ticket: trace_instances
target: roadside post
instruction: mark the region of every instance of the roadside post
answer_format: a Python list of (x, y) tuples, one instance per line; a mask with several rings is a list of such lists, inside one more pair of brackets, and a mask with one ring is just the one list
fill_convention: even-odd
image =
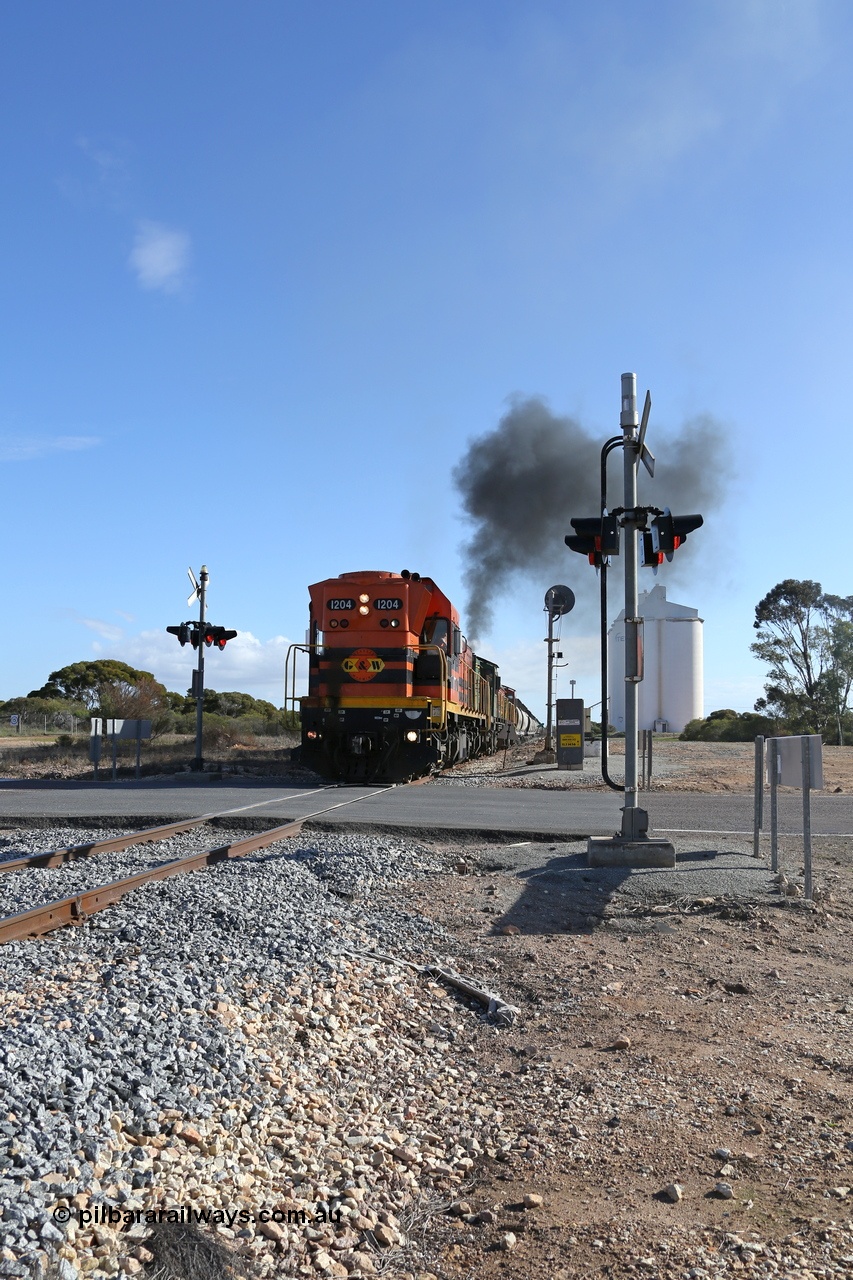
[(89, 755), (93, 765), (93, 774), (95, 783), (99, 780), (98, 769), (101, 753), (101, 735), (100, 728), (101, 722), (99, 718), (93, 717), (90, 721), (90, 738)]
[(98, 782), (98, 768), (101, 757), (102, 738), (107, 736), (111, 739), (112, 755), (112, 780), (115, 781), (117, 776), (117, 740), (136, 740), (135, 778), (141, 777), (141, 740), (151, 738), (152, 721), (142, 719), (128, 719), (92, 717), (90, 724), (90, 757), (94, 766), (94, 780)]
[(764, 775), (759, 768), (760, 752), (766, 744), (766, 773), (770, 791), (770, 835), (771, 871), (779, 872), (778, 829), (778, 786), (800, 787), (802, 794), (804, 865), (804, 880), (803, 895), (806, 901), (813, 901), (813, 876), (810, 797), (811, 789), (823, 789), (822, 740), (819, 734), (778, 737), (756, 739), (755, 815), (754, 848), (757, 857), (758, 834), (763, 818), (763, 797)]
[(755, 737), (755, 765), (754, 808), (753, 854), (756, 858), (760, 857), (760, 833), (763, 821), (764, 775), (764, 750), (765, 740), (763, 734)]

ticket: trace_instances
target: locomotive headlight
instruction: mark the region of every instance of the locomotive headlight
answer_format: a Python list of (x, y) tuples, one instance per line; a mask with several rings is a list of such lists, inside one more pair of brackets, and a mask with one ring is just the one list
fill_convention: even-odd
[(364, 616), (368, 615), (370, 611), (368, 606), (365, 604), (360, 604), (358, 611), (360, 615)]
[(400, 624), (399, 619), (393, 617), (390, 621), (390, 626), (393, 628), (397, 628)]
[(411, 743), (417, 742), (419, 736), (417, 732), (413, 730), (409, 730), (405, 736), (407, 741)]
[(368, 594), (361, 594), (359, 597), (360, 604), (365, 604), (369, 603), (369, 598), (370, 598)]
[(331, 618), (328, 625), (331, 629), (338, 628), (339, 623), (337, 618)]

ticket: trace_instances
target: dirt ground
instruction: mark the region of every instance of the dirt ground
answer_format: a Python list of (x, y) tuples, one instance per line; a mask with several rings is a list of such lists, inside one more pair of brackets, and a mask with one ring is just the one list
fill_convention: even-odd
[[(422, 1275), (476, 1280), (565, 1280), (569, 1277), (641, 1275), (696, 1280), (720, 1275), (797, 1277), (853, 1275), (853, 1007), (849, 954), (853, 901), (853, 836), (814, 841), (816, 904), (813, 908), (767, 877), (772, 890), (754, 897), (657, 901), (627, 911), (588, 873), (586, 917), (547, 867), (581, 846), (457, 848), (457, 878), (407, 885), (401, 895), (411, 909), (438, 921), (458, 940), (460, 963), (492, 977), (494, 989), (521, 1010), (514, 1026), (497, 1030), (483, 1024), (467, 1051), (472, 1065), (503, 1083), (507, 1127), (518, 1133), (510, 1151), (484, 1161), (453, 1212), (434, 1219), (423, 1240)], [(752, 791), (753, 744), (669, 743), (656, 744), (661, 783), (672, 790)], [(825, 793), (853, 789), (853, 749), (824, 748)], [(789, 837), (781, 850), (792, 889), (800, 881), (802, 846)], [(479, 777), (479, 783), (507, 785), (523, 762), (508, 760), (504, 779)], [(748, 853), (750, 843), (727, 838), (715, 852)], [(526, 852), (527, 872), (511, 864)]]
[[(781, 895), (767, 903), (704, 900), (688, 906), (660, 904), (628, 916), (608, 915), (607, 905), (581, 928), (571, 926), (553, 881), (528, 877), (522, 887), (512, 871), (483, 872), (488, 855), (469, 853), (471, 869), (449, 889), (445, 881), (406, 887), (408, 907), (436, 919), (454, 935), (468, 964), (494, 975), (494, 986), (522, 1011), (514, 1027), (496, 1031), (484, 1026), (471, 1047), (472, 1065), (505, 1081), (505, 1111), (520, 1134), (507, 1160), (485, 1160), (457, 1218), (435, 1228), (429, 1250), (436, 1275), (481, 1277), (563, 1277), (587, 1275), (853, 1274), (853, 1250), (848, 1193), (853, 1183), (853, 1125), (849, 937), (853, 906), (849, 843), (822, 841), (815, 872), (832, 899), (815, 912)], [(508, 1230), (516, 1238), (513, 1248), (503, 1247)], [(525, 1195), (543, 1199), (524, 1210)]]
[[(471, 1009), (447, 1065), (486, 1074), (499, 1090), (510, 1145), (478, 1157), (470, 1181), (452, 1204), (429, 1205), (412, 1230), (403, 1265), (385, 1273), (409, 1280), (563, 1280), (584, 1276), (703, 1280), (714, 1277), (853, 1277), (853, 996), (849, 956), (853, 916), (853, 838), (853, 834), (814, 840), (815, 906), (775, 882), (761, 894), (690, 897), (670, 893), (627, 908), (592, 869), (569, 893), (558, 864), (584, 846), (442, 844), (453, 872), (383, 890), (398, 906), (433, 919), (449, 933), (459, 971), (476, 975), (520, 1011), (512, 1026), (497, 1027)], [(653, 789), (751, 792), (754, 763), (753, 744), (710, 744), (655, 740)], [(461, 767), (439, 785), (600, 786), (595, 760), (579, 775), (529, 768), (530, 747)], [(853, 748), (824, 748), (825, 794), (853, 792)], [(801, 844), (786, 836), (782, 852), (791, 890), (801, 884)], [(706, 855), (751, 853), (751, 840), (723, 836), (715, 849), (703, 838)], [(679, 860), (701, 847), (681, 843)], [(617, 743), (612, 773), (620, 773)]]
[[(651, 790), (752, 794), (756, 760), (754, 743), (686, 742), (676, 738), (655, 736), (653, 740), (651, 771)], [(580, 787), (605, 788), (598, 757), (586, 758), (582, 774), (531, 765), (537, 750), (521, 743), (504, 754), (458, 766), (452, 772), (452, 777), (477, 776), (482, 782), (491, 777), (494, 785), (559, 789)], [(822, 747), (824, 782), (822, 794), (853, 792), (853, 747), (826, 746)], [(617, 782), (624, 774), (624, 738), (609, 741), (610, 774)]]

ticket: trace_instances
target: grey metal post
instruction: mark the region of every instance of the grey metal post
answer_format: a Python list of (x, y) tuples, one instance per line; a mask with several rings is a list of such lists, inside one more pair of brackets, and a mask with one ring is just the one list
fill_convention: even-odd
[(547, 693), (546, 726), (545, 751), (552, 751), (553, 711), (553, 631), (554, 616), (552, 609), (547, 609), (548, 617), (547, 658)]
[(138, 780), (141, 775), (141, 736), (142, 720), (136, 719), (136, 758), (135, 776)]
[(778, 741), (775, 737), (769, 740), (768, 769), (770, 779), (771, 870), (775, 872), (779, 870), (778, 849)]
[(112, 719), (112, 780), (115, 781), (117, 776), (117, 741), (115, 727), (115, 719)]
[(204, 766), (202, 741), (203, 737), (204, 657), (204, 643), (203, 636), (205, 620), (206, 598), (206, 585), (209, 577), (206, 565), (202, 565), (199, 577), (200, 582), (199, 601), (199, 635), (197, 677), (196, 736), (195, 770), (201, 772)]
[[(625, 578), (625, 641), (626, 661), (625, 684), (625, 774), (622, 836), (629, 840), (637, 840), (645, 829), (640, 827), (638, 808), (638, 683), (628, 678), (630, 635), (637, 630), (632, 623), (637, 616), (638, 600), (638, 532), (634, 518), (626, 518), (624, 554)], [(623, 504), (626, 512), (633, 512), (637, 505), (637, 483), (638, 453), (632, 444), (636, 439), (639, 422), (636, 397), (636, 374), (626, 373), (621, 376), (621, 403), (620, 424), (624, 436), (623, 459), (624, 493)]]
[(756, 858), (760, 857), (760, 833), (763, 821), (764, 773), (764, 738), (761, 734), (755, 737), (755, 761), (753, 854)]
[(801, 740), (802, 760), (803, 823), (804, 853), (804, 899), (811, 902), (813, 896), (810, 806), (811, 774), (811, 739), (809, 735), (803, 735)]

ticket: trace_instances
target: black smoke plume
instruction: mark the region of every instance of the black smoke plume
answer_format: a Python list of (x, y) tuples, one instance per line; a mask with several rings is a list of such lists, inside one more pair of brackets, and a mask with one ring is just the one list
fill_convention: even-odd
[[(520, 575), (538, 578), (546, 590), (552, 580), (566, 580), (570, 571), (573, 586), (584, 569), (592, 589), (596, 575), (583, 559), (565, 548), (564, 536), (571, 531), (571, 517), (598, 515), (600, 500), (600, 453), (604, 438), (592, 437), (575, 418), (555, 416), (541, 397), (516, 397), (494, 431), (474, 440), (452, 474), (473, 534), (464, 547), (464, 578), (469, 594), (466, 616), (471, 637), (482, 636), (489, 629), (496, 601)], [(685, 513), (700, 512), (706, 517), (719, 502), (728, 472), (724, 431), (709, 416), (687, 420), (679, 434), (666, 440), (650, 426), (648, 442), (658, 461), (653, 482), (640, 468), (639, 501)], [(608, 470), (608, 507), (623, 505), (621, 449), (611, 454)], [(703, 535), (703, 529), (691, 537), (691, 545)], [(640, 587), (649, 590), (654, 581), (649, 571), (649, 582)], [(683, 558), (691, 548), (685, 547), (676, 554)], [(619, 435), (618, 419), (610, 435)]]

